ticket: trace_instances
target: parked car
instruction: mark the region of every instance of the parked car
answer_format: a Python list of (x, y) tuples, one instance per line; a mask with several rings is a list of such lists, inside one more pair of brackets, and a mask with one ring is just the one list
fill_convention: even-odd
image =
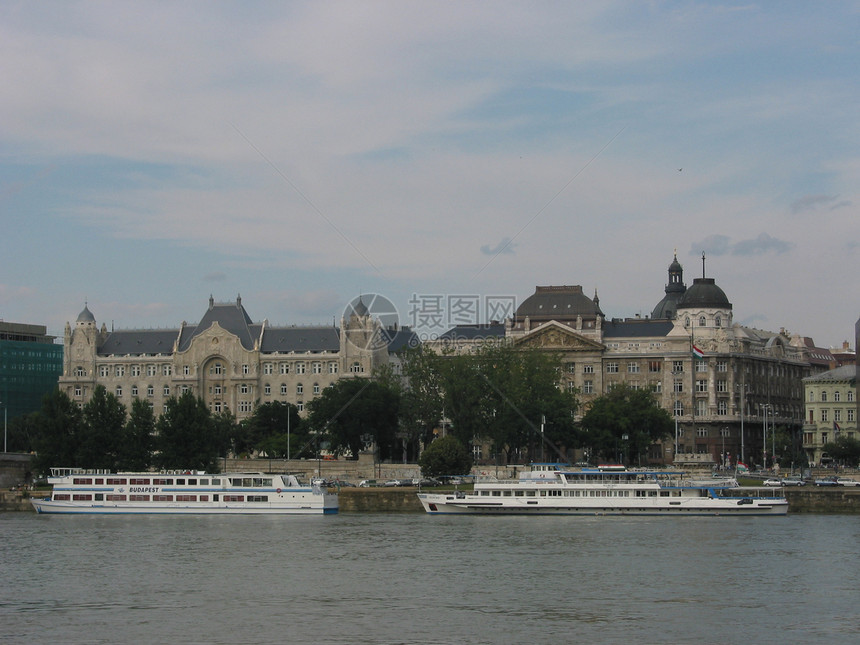
[(783, 485), (781, 480), (777, 478), (768, 478), (763, 481), (764, 486), (774, 487), (778, 487)]
[(396, 487), (401, 485), (399, 480), (395, 479), (391, 479), (384, 482), (383, 485), (385, 487)]
[(815, 480), (814, 482), (816, 486), (838, 486), (839, 484), (836, 477), (829, 477), (825, 478), (820, 478)]
[(420, 479), (416, 482), (418, 486), (423, 487), (427, 487), (440, 486), (441, 482), (435, 478), (429, 477), (425, 477)]
[(378, 486), (377, 480), (371, 479), (369, 480), (361, 480), (358, 485), (360, 487), (374, 487)]
[(836, 477), (835, 480), (837, 485), (843, 486), (852, 487), (860, 486), (860, 481), (858, 481), (841, 477)]
[(804, 486), (806, 482), (803, 479), (791, 477), (783, 479), (783, 486)]

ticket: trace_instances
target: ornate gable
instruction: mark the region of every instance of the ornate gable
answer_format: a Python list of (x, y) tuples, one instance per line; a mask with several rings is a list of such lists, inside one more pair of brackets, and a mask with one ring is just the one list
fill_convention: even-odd
[(548, 350), (558, 350), (567, 352), (574, 351), (583, 351), (592, 352), (604, 350), (604, 345), (583, 336), (566, 326), (554, 321), (550, 321), (528, 332), (514, 341), (516, 347), (530, 348)]

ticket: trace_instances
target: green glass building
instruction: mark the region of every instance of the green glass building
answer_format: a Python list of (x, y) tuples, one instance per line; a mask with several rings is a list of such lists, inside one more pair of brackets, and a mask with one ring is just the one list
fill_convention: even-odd
[(54, 343), (55, 337), (47, 335), (45, 326), (0, 321), (0, 405), (8, 422), (18, 416), (40, 410), (42, 397), (56, 388), (63, 364), (63, 345)]

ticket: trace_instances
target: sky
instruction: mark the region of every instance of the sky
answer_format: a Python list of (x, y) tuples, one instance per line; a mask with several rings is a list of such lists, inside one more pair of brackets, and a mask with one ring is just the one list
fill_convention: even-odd
[(333, 324), (355, 296), (392, 304), (402, 325), (418, 326), (427, 338), (456, 322), (483, 322), (499, 313), (498, 303), (521, 303), (539, 285), (581, 285), (609, 317), (647, 316), (663, 296), (675, 252), (688, 286), (704, 273), (726, 291), (736, 323), (811, 337), (824, 348), (851, 342), (860, 312), (860, 3), (856, 2), (276, 2), (0, 2), (0, 320), (40, 324), (59, 337), (86, 305), (108, 329), (171, 328), (201, 320), (211, 296), (218, 302), (241, 300), (251, 319), (277, 325)]

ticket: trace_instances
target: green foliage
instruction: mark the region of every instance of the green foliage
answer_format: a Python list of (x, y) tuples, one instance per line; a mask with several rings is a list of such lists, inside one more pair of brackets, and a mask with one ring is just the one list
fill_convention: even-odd
[(148, 402), (136, 398), (132, 403), (131, 412), (124, 429), (124, 439), (118, 451), (117, 470), (142, 471), (148, 469), (151, 463), (155, 428), (155, 421), (154, 412)]
[(472, 460), (471, 455), (462, 442), (452, 435), (448, 435), (435, 440), (423, 451), (418, 461), (423, 477), (436, 477), (446, 475), (461, 475), (468, 474), (472, 466)]
[(390, 459), (393, 455), (398, 418), (399, 395), (397, 391), (381, 382), (362, 378), (340, 380), (324, 390), (320, 396), (309, 403), (308, 427), (321, 439), (329, 441), (331, 451), (339, 455), (347, 455), (356, 460), (364, 444), (362, 437), (366, 436), (373, 437), (378, 447), (380, 460)]
[(670, 414), (661, 408), (650, 391), (622, 385), (614, 388), (606, 394), (595, 399), (581, 421), (584, 445), (591, 450), (591, 456), (612, 462), (622, 454), (628, 463), (639, 461), (642, 456), (647, 456), (648, 446), (672, 434), (674, 422)]
[(851, 467), (857, 467), (860, 460), (860, 440), (844, 436), (839, 436), (834, 442), (829, 442), (823, 446), (823, 452), (826, 453), (840, 465)]
[(33, 443), (36, 454), (32, 463), (35, 473), (49, 473), (51, 467), (70, 467), (89, 466), (78, 462), (78, 446), (84, 429), (82, 411), (62, 390), (57, 389), (43, 397), (42, 408), (35, 419), (36, 433)]
[(83, 406), (83, 418), (85, 431), (81, 433), (77, 446), (77, 455), (76, 462), (90, 468), (116, 471), (122, 446), (125, 442), (125, 432), (126, 410), (114, 394), (108, 392), (103, 385), (97, 385), (90, 400)]
[(241, 424), (242, 442), (236, 442), (237, 447), (243, 446), (238, 452), (248, 452), (252, 449), (264, 452), (271, 457), (287, 458), (288, 428), (289, 430), (289, 457), (294, 458), (311, 456), (310, 451), (300, 455), (300, 448), (308, 444), (308, 438), (306, 425), (299, 414), (297, 406), (283, 402), (267, 402), (256, 407), (252, 416)]
[[(411, 453), (416, 455), (420, 444), (426, 445), (433, 440), (433, 431), (438, 428), (443, 415), (443, 402), (439, 371), (439, 356), (423, 344), (403, 351), (400, 355), (401, 369), (404, 385), (400, 394), (400, 429), (405, 435)], [(394, 382), (401, 383), (400, 379), (395, 377)]]
[[(573, 416), (578, 404), (575, 392), (559, 387), (560, 359), (556, 354), (508, 345), (486, 345), (473, 354), (442, 357), (437, 364), (445, 411), (452, 423), (452, 433), (466, 446), (475, 439), (489, 439), (493, 445), (493, 452), (507, 452), (509, 462), (515, 453), (528, 452), (532, 458), (544, 453), (540, 446), (546, 438), (548, 445), (569, 448), (579, 444)], [(541, 433), (542, 418), (546, 422)]]
[(178, 398), (172, 397), (167, 401), (165, 412), (158, 418), (156, 444), (158, 451), (156, 458), (157, 465), (166, 469), (200, 469), (215, 472), (218, 467), (219, 445), (212, 416), (203, 400), (194, 396), (192, 392), (185, 392)]

